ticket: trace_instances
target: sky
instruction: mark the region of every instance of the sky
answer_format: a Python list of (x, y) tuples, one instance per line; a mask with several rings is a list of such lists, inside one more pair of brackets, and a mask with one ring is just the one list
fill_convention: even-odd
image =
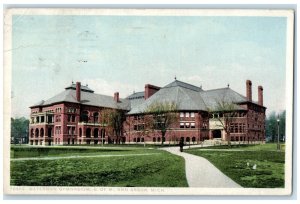
[(252, 83), (252, 94), (253, 100), (257, 101), (257, 86), (262, 85), (264, 89), (264, 104), (267, 108), (267, 115), (274, 111), (278, 112), (285, 109), (286, 41), (286, 29), (287, 23), (285, 17), (229, 17), (223, 16), (215, 17), (193, 16), (64, 16), (44, 15), (40, 16), (26, 15), (14, 15), (12, 31), (12, 81), (11, 89), (12, 95), (12, 117), (29, 117), (31, 106), (42, 100), (46, 100), (61, 92), (74, 81), (78, 81), (92, 89), (97, 93), (113, 96), (114, 92), (119, 91), (122, 99), (135, 92), (143, 91), (145, 84), (151, 84), (162, 87), (174, 81), (175, 75), (178, 80), (200, 86), (205, 90), (227, 87), (229, 83), (230, 88), (246, 96), (246, 80), (250, 79)]

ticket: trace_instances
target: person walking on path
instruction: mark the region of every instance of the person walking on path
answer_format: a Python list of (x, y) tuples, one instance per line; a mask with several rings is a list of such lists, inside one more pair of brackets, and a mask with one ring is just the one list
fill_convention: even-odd
[(179, 144), (180, 148), (180, 152), (183, 152), (183, 147), (184, 145), (183, 138), (181, 138)]

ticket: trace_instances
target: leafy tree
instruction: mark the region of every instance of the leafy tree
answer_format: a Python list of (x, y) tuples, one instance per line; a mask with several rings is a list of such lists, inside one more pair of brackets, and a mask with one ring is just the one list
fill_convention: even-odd
[(276, 141), (278, 134), (277, 120), (279, 116), (280, 123), (279, 121), (279, 128), (280, 134), (279, 132), (280, 138), (281, 141), (285, 135), (285, 131), (286, 115), (286, 111), (280, 112), (282, 113), (277, 114), (274, 112), (272, 112), (266, 120), (266, 132), (267, 136), (271, 136), (271, 138), (272, 142), (276, 142)]
[(165, 136), (167, 132), (171, 127), (174, 123), (178, 122), (178, 115), (177, 106), (176, 104), (172, 102), (168, 102), (160, 103), (156, 102), (158, 103), (154, 103), (147, 108), (144, 114), (145, 127), (144, 127), (146, 132), (147, 130), (154, 131), (159, 131), (161, 134), (162, 139), (161, 141), (162, 146), (165, 140)]
[(23, 117), (19, 118), (11, 118), (11, 142), (15, 144), (22, 143), (28, 143), (28, 136), (29, 124), (29, 120)]
[(230, 128), (233, 121), (233, 117), (236, 117), (236, 106), (234, 103), (226, 101), (224, 99), (222, 100), (217, 100), (216, 102), (216, 106), (213, 108), (208, 110), (209, 114), (216, 114), (219, 116), (214, 118), (217, 121), (216, 126), (224, 130), (226, 134), (225, 138), (228, 143), (228, 146), (232, 145), (231, 144), (230, 134), (231, 132), (231, 128)]

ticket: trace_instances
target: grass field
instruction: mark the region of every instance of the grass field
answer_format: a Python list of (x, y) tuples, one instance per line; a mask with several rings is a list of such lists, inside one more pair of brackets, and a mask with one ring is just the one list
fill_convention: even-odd
[[(11, 185), (24, 186), (93, 186), (146, 187), (184, 187), (188, 186), (185, 175), (184, 163), (184, 159), (161, 150), (144, 148), (123, 148), (119, 147), (103, 148), (74, 147), (70, 148), (62, 147), (13, 147), (11, 153), (12, 158), (37, 158), (37, 160), (25, 160), (11, 161)], [(100, 157), (45, 160), (41, 160), (41, 158), (50, 157), (73, 156), (75, 155), (93, 156), (98, 155), (112, 155), (112, 157)], [(151, 154), (140, 156), (132, 156), (129, 154)], [(115, 155), (126, 155), (121, 157)]]
[[(284, 173), (285, 155), (284, 151), (276, 151), (276, 144), (264, 144), (262, 145), (251, 145), (239, 147), (218, 146), (185, 150), (186, 152), (206, 158), (225, 174), (239, 184), (244, 187), (263, 188), (284, 188)], [(256, 165), (256, 169), (252, 169), (254, 165)]]

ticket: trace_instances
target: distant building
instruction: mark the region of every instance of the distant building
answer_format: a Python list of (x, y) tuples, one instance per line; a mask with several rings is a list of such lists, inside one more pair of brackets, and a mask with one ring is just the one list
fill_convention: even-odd
[[(162, 139), (158, 132), (153, 132), (149, 134), (145, 135), (143, 129), (143, 115), (145, 111), (151, 104), (159, 102), (173, 102), (177, 104), (178, 117), (179, 119), (167, 132), (165, 139), (165, 143), (178, 143), (181, 138), (186, 142), (193, 143), (198, 143), (205, 140), (226, 140), (226, 135), (224, 130), (218, 124), (217, 118), (223, 116), (216, 112), (207, 111), (215, 107), (218, 101), (223, 100), (235, 104), (234, 109), (236, 114), (230, 125), (230, 141), (265, 141), (265, 113), (266, 107), (263, 106), (263, 90), (262, 86), (258, 86), (258, 102), (252, 101), (252, 84), (250, 80), (246, 80), (246, 97), (234, 91), (229, 87), (205, 91), (201, 88), (175, 79), (173, 82), (161, 88), (147, 83), (143, 92), (136, 92), (124, 99), (119, 99), (119, 93), (117, 92), (112, 96), (108, 96), (97, 94), (87, 86), (82, 86), (79, 82), (72, 84), (59, 94), (48, 100), (39, 102), (31, 107), (31, 115), (29, 145), (57, 145), (90, 144), (113, 143), (117, 142), (116, 136), (110, 135), (106, 130), (106, 125), (101, 122), (102, 113), (106, 109), (117, 109), (126, 112), (126, 122), (124, 122), (124, 128), (120, 142), (131, 143), (160, 143)], [(99, 137), (104, 134), (103, 138)]]

